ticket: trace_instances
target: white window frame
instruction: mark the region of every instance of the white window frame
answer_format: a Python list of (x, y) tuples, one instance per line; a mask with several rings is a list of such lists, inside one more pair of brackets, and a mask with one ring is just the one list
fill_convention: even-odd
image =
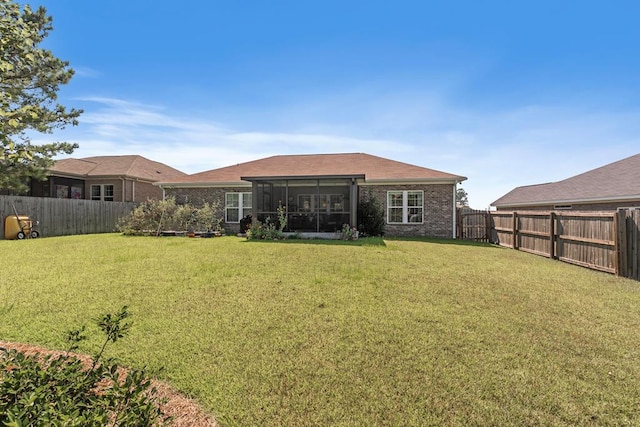
[[(391, 190), (387, 192), (387, 224), (424, 224), (424, 191), (420, 190)], [(413, 193), (419, 193), (422, 203), (420, 206), (409, 205), (409, 195)], [(402, 209), (402, 222), (395, 221), (391, 221), (392, 216), (391, 214), (392, 210), (399, 210)], [(420, 216), (419, 221), (411, 221), (410, 209), (420, 209)], [(402, 195), (402, 206), (392, 206), (391, 200), (393, 196), (397, 196)]]
[[(241, 219), (247, 215), (252, 213), (252, 192), (226, 192), (225, 195), (225, 223), (239, 223)], [(231, 206), (229, 203), (228, 197), (232, 195), (238, 195), (238, 206)], [(229, 221), (229, 212), (236, 211), (238, 212), (238, 220)], [(246, 202), (250, 202), (247, 204)]]
[[(115, 189), (114, 184), (91, 184), (90, 189), (90, 199), (96, 201), (114, 201)], [(106, 187), (111, 187), (111, 196), (107, 196), (105, 191)], [(98, 196), (94, 195), (94, 187), (96, 187), (100, 190)]]

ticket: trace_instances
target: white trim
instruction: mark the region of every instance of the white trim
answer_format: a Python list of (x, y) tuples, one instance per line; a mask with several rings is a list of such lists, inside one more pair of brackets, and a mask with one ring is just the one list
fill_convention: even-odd
[[(468, 178), (462, 177), (459, 179), (401, 179), (396, 180), (382, 179), (363, 180), (359, 178), (357, 180), (357, 185), (360, 186), (409, 185), (450, 185), (460, 183)], [(212, 188), (235, 187), (251, 187), (251, 183), (246, 181), (230, 181), (228, 182), (155, 182), (152, 184), (164, 188)], [(312, 177), (308, 179), (322, 179), (321, 175), (320, 177)]]
[(160, 182), (156, 182), (152, 184), (163, 188), (224, 188), (228, 187), (251, 188), (252, 186), (251, 182), (240, 181), (238, 182), (204, 182), (182, 183)]
[[(89, 200), (96, 201), (115, 201), (115, 185), (113, 184), (91, 184), (90, 183)], [(108, 186), (112, 187), (112, 191), (111, 200), (105, 200), (105, 187)], [(93, 187), (99, 187), (100, 189), (100, 198), (98, 199), (94, 199), (93, 192)]]
[[(388, 190), (386, 196), (386, 223), (392, 225), (405, 225), (424, 224), (425, 206), (424, 190)], [(420, 193), (421, 195), (422, 203), (420, 207), (421, 211), (421, 220), (418, 222), (409, 221), (409, 209), (414, 208), (418, 208), (418, 206), (409, 206), (408, 200), (409, 200), (408, 193)], [(389, 201), (389, 197), (391, 193), (402, 193), (402, 206), (390, 206)], [(399, 209), (402, 208), (402, 222), (390, 222), (390, 209)]]
[(395, 185), (393, 186), (402, 185), (449, 185), (456, 184), (462, 180), (449, 179), (447, 180), (443, 179), (423, 180), (412, 180), (408, 179), (398, 180), (381, 180), (365, 180), (367, 181), (358, 180), (357, 184), (360, 186), (374, 186)]
[(456, 219), (457, 211), (457, 182), (453, 187), (453, 221), (452, 231), (453, 229), (452, 238), (454, 239), (456, 238), (457, 232), (456, 227), (457, 229), (457, 217)]
[[(245, 217), (247, 214), (252, 212), (253, 202), (252, 192), (225, 192), (224, 199), (224, 223), (239, 223), (241, 219)], [(238, 207), (227, 207), (227, 195), (238, 194)], [(238, 209), (238, 221), (228, 221), (228, 216), (227, 212), (231, 209)], [(244, 198), (246, 194), (250, 194), (252, 201), (251, 206), (248, 207), (244, 206)]]
[(491, 206), (503, 208), (526, 206), (544, 206), (549, 205), (572, 204), (594, 204), (606, 202), (619, 202), (640, 200), (640, 194), (636, 195), (620, 196), (583, 199), (565, 199), (549, 200), (530, 202), (507, 203), (503, 204), (492, 204)]

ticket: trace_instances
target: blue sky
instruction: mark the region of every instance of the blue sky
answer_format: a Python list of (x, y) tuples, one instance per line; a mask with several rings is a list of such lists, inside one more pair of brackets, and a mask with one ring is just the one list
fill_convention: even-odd
[(634, 1), (414, 1), (320, 1), (194, 0), (181, 4), (175, 1), (111, 0), (33, 0), (32, 6), (44, 5), (55, 22), (45, 46), (70, 63), (77, 76), (59, 92), (61, 103), (85, 110), (78, 127), (34, 138), (66, 140), (81, 144), (72, 156), (138, 154), (192, 173), (278, 154), (363, 152), (469, 177), (463, 184), (473, 208), (483, 208), (516, 186), (556, 181), (640, 152), (640, 2)]

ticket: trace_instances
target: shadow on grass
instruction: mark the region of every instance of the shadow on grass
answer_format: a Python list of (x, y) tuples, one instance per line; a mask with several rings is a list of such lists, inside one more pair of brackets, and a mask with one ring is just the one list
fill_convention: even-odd
[(486, 242), (481, 242), (469, 240), (449, 239), (442, 238), (422, 237), (389, 237), (384, 240), (391, 241), (411, 241), (428, 243), (437, 244), (452, 245), (461, 246), (469, 246), (491, 248), (499, 248), (499, 246)]
[(273, 240), (247, 240), (244, 242), (253, 243), (270, 243), (293, 244), (306, 244), (321, 245), (344, 246), (386, 246), (384, 239), (380, 237), (366, 237), (351, 241), (347, 240), (327, 239), (297, 239), (293, 238), (275, 241)]
[(263, 243), (274, 242), (286, 244), (308, 244), (321, 245), (344, 246), (386, 246), (385, 241), (408, 241), (447, 245), (480, 247), (489, 248), (499, 248), (499, 246), (490, 243), (467, 240), (447, 239), (443, 238), (421, 237), (366, 237), (354, 241), (326, 239), (310, 239), (292, 238), (274, 241), (272, 240), (246, 240), (246, 242), (259, 243)]

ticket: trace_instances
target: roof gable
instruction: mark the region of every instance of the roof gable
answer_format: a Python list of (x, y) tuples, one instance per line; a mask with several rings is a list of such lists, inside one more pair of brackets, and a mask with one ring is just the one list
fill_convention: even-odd
[(248, 177), (256, 178), (283, 177), (353, 176), (365, 176), (366, 181), (370, 182), (381, 181), (443, 180), (448, 181), (463, 181), (465, 177), (362, 153), (342, 154), (283, 155), (266, 158), (194, 174), (177, 181), (164, 183), (212, 183), (239, 182)]
[(545, 204), (550, 203), (622, 199), (631, 198), (640, 198), (640, 154), (632, 156), (557, 182), (528, 186), (518, 187), (511, 191), (492, 203), (493, 206), (513, 206), (531, 204)]

